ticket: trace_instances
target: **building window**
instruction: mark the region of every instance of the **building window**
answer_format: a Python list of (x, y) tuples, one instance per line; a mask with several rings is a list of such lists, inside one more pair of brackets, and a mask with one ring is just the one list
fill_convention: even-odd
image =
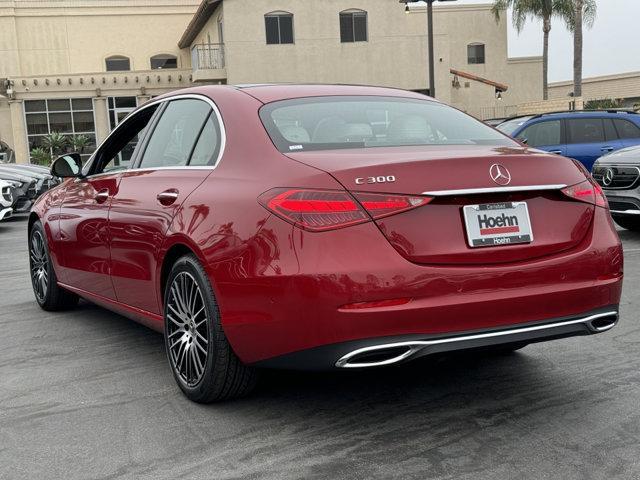
[(177, 69), (177, 57), (173, 55), (163, 54), (158, 55), (150, 57), (150, 63), (151, 69)]
[[(35, 100), (25, 100), (24, 102), (27, 137), (30, 151), (35, 148), (42, 147), (42, 141), (45, 136), (56, 131), (65, 135), (70, 139), (82, 135), (88, 137), (89, 141), (87, 146), (80, 153), (84, 160), (88, 159), (95, 149), (96, 142), (93, 103), (91, 98)], [(52, 155), (59, 152), (51, 152)]]
[(127, 96), (125, 97), (108, 97), (108, 107), (110, 126), (110, 130), (112, 130), (123, 121), (125, 117), (137, 107), (137, 98), (134, 96)]
[(368, 40), (367, 22), (367, 12), (359, 10), (350, 10), (339, 13), (340, 25), (340, 34), (342, 43), (365, 42)]
[(468, 64), (485, 64), (485, 45), (480, 43), (476, 43), (468, 45)]
[(130, 58), (123, 56), (112, 56), (105, 59), (106, 65), (106, 71), (130, 71)]
[[(127, 96), (125, 97), (108, 97), (108, 107), (110, 130), (111, 131), (117, 127), (137, 106), (137, 98), (134, 96)], [(115, 166), (127, 164), (133, 152), (133, 148), (126, 148), (116, 154), (115, 161)]]
[(294, 44), (293, 23), (293, 15), (286, 12), (273, 12), (265, 15), (266, 44)]

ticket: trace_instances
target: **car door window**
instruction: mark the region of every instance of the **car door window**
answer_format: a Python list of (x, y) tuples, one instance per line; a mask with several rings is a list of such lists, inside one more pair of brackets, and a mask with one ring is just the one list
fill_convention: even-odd
[(614, 122), (617, 131), (621, 139), (640, 139), (640, 129), (636, 125), (629, 121), (621, 119), (615, 119)]
[(181, 99), (171, 101), (163, 112), (152, 133), (138, 168), (152, 168), (176, 166), (186, 166), (196, 140), (211, 110), (210, 106), (205, 101), (194, 99)]
[(217, 119), (213, 112), (212, 112), (207, 119), (198, 139), (189, 162), (189, 166), (215, 166), (219, 153), (221, 145), (221, 137), (219, 124)]
[(123, 122), (118, 128), (97, 151), (93, 162), (88, 166), (90, 175), (128, 169), (134, 154), (150, 123), (159, 105), (152, 105), (134, 114)]
[(525, 129), (515, 137), (520, 140), (526, 140), (527, 144), (533, 147), (559, 145), (561, 142), (561, 124), (560, 120), (551, 120), (553, 121), (548, 121), (537, 123), (525, 128)]
[(601, 143), (605, 141), (605, 134), (602, 119), (596, 118), (582, 118), (578, 119), (567, 119), (570, 143), (574, 144), (587, 143)]
[(615, 141), (619, 139), (619, 137), (617, 133), (612, 120), (610, 119), (605, 119), (603, 120), (605, 136), (607, 142), (611, 141)]

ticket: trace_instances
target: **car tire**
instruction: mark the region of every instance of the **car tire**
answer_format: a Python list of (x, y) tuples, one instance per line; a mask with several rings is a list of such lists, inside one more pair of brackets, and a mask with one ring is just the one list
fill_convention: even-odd
[(39, 305), (43, 309), (47, 311), (56, 311), (69, 309), (74, 307), (78, 304), (79, 298), (77, 295), (59, 286), (57, 282), (57, 277), (52, 264), (46, 234), (40, 221), (36, 221), (32, 226), (29, 235), (29, 251), (30, 273), (34, 294)]
[(255, 369), (245, 366), (233, 351), (224, 333), (220, 320), (220, 314), (216, 298), (207, 274), (195, 255), (185, 255), (175, 262), (167, 279), (164, 295), (164, 333), (167, 358), (174, 377), (180, 388), (190, 400), (200, 403), (211, 403), (241, 397), (252, 391), (257, 381), (257, 373)]
[(628, 230), (633, 231), (640, 231), (640, 218), (635, 217), (612, 215), (612, 217), (616, 224)]

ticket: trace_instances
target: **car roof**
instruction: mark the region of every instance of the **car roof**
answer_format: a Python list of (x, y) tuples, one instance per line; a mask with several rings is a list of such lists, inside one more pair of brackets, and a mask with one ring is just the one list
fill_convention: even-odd
[(509, 118), (507, 121), (520, 119), (526, 119), (526, 121), (544, 118), (578, 118), (582, 117), (603, 118), (613, 118), (617, 117), (630, 116), (640, 121), (640, 114), (634, 110), (616, 109), (618, 110), (611, 109), (613, 110), (577, 110), (557, 112), (552, 112), (534, 115), (528, 115)]
[(263, 103), (268, 103), (281, 100), (309, 97), (324, 96), (381, 96), (400, 97), (436, 101), (432, 98), (420, 93), (395, 88), (360, 85), (314, 84), (240, 84), (238, 85), (210, 85), (180, 90), (160, 97), (167, 97), (187, 93), (196, 93), (213, 96), (217, 93), (227, 92), (231, 89), (244, 92)]

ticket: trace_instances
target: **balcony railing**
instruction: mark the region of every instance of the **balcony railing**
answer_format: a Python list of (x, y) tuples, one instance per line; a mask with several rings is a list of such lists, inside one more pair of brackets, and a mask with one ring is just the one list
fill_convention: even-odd
[(208, 70), (221, 69), (225, 68), (224, 49), (224, 44), (203, 43), (194, 45), (191, 50), (192, 58), (192, 67), (194, 72), (200, 70)]

